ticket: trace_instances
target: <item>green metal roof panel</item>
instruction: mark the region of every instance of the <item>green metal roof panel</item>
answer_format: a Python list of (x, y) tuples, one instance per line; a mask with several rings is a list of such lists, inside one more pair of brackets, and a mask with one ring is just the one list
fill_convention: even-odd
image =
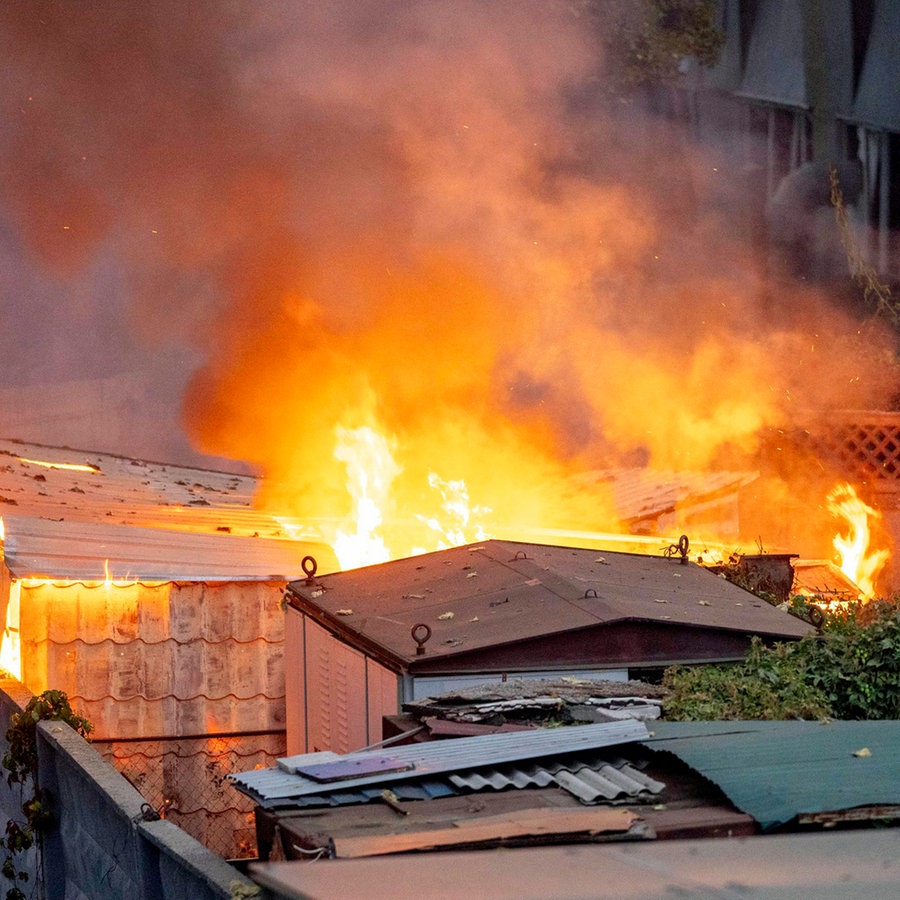
[[(670, 752), (719, 787), (737, 808), (753, 817), (765, 831), (785, 823), (802, 814), (845, 810), (867, 805), (900, 804), (900, 721), (758, 722), (662, 722), (654, 723), (651, 739), (642, 743), (651, 750)], [(854, 755), (861, 750), (871, 755)]]

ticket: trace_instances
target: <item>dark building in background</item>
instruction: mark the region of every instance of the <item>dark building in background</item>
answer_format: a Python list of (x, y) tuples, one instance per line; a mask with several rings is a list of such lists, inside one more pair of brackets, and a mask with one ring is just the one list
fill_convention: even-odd
[(707, 70), (685, 61), (683, 82), (670, 94), (670, 115), (688, 121), (693, 135), (719, 156), (725, 176), (740, 182), (748, 197), (748, 210), (759, 214), (769, 252), (795, 274), (820, 283), (847, 277), (847, 254), (841, 243), (830, 198), (829, 166), (837, 171), (854, 238), (863, 259), (888, 283), (900, 278), (900, 239), (896, 236), (900, 215), (900, 60), (895, 39), (900, 32), (900, 4), (887, 0), (720, 0), (718, 16), (726, 39), (718, 64)]

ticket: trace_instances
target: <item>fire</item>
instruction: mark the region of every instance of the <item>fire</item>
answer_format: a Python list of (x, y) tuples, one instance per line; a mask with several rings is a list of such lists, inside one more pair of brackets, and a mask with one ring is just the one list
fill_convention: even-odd
[(488, 507), (470, 505), (468, 490), (464, 480), (443, 481), (436, 473), (429, 473), (428, 482), (431, 489), (437, 491), (442, 499), (441, 509), (446, 513), (445, 517), (416, 515), (416, 518), (439, 536), (438, 549), (484, 540), (490, 537), (480, 519), (491, 511)]
[(869, 601), (874, 597), (876, 580), (889, 558), (889, 551), (885, 549), (871, 550), (871, 532), (870, 523), (880, 519), (880, 513), (861, 500), (852, 485), (843, 483), (835, 486), (827, 497), (828, 508), (832, 515), (845, 521), (848, 531), (834, 536), (833, 545), (839, 556), (839, 567), (860, 589), (862, 598)]
[(23, 457), (17, 457), (20, 462), (22, 462), (50, 469), (80, 472), (95, 473), (101, 472), (97, 466), (89, 464), (63, 463), (39, 460)]
[(445, 480), (432, 471), (427, 478), (428, 492), (423, 491), (423, 505), (433, 506), (437, 497), (438, 509), (430, 514), (417, 513), (404, 519), (390, 513), (397, 507), (399, 487), (396, 482), (403, 469), (395, 459), (396, 444), (370, 425), (349, 429), (339, 426), (335, 429), (336, 443), (334, 455), (346, 468), (346, 488), (352, 500), (351, 512), (336, 530), (332, 545), (342, 569), (380, 563), (399, 556), (407, 556), (485, 539), (489, 536), (481, 520), (491, 510), (470, 503), (467, 486), (463, 479)]
[(347, 488), (353, 504), (350, 520), (353, 524), (353, 531), (348, 531), (338, 528), (333, 547), (342, 569), (384, 562), (391, 558), (383, 537), (377, 533), (385, 520), (383, 510), (389, 498), (391, 483), (400, 471), (393, 458), (389, 443), (385, 437), (370, 427), (350, 429), (338, 425), (335, 429), (337, 441), (333, 456), (347, 467)]

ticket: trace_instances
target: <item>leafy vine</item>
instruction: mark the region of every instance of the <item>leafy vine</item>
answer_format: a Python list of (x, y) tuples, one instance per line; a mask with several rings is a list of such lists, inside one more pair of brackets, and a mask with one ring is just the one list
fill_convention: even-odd
[(86, 737), (93, 727), (86, 718), (74, 714), (65, 691), (47, 690), (29, 701), (24, 710), (12, 715), (10, 726), (6, 733), (7, 749), (2, 759), (2, 767), (8, 771), (7, 781), (10, 786), (17, 783), (26, 788), (29, 780), (33, 794), (21, 805), (25, 823), (9, 820), (0, 843), (4, 855), (0, 872), (13, 886), (7, 890), (6, 900), (26, 900), (26, 896), (19, 885), (28, 881), (28, 872), (16, 865), (16, 857), (33, 846), (41, 829), (45, 827), (51, 819), (46, 793), (41, 790), (38, 783), (38, 763), (36, 730), (38, 721), (65, 721), (79, 734)]

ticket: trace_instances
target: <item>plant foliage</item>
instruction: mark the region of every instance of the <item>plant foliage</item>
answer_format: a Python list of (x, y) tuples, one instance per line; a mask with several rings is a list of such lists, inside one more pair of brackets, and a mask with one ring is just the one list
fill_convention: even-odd
[(733, 666), (670, 667), (663, 682), (669, 693), (665, 705), (666, 718), (680, 720), (727, 719), (812, 719), (826, 717), (842, 719), (900, 719), (900, 604), (882, 600), (826, 615), (821, 635), (809, 635), (796, 642), (767, 646), (755, 638), (745, 660)]
[(93, 728), (88, 720), (75, 714), (64, 691), (48, 690), (30, 700), (25, 709), (11, 717), (11, 724), (6, 734), (7, 750), (2, 759), (2, 767), (8, 771), (7, 781), (10, 786), (17, 783), (25, 787), (30, 780), (33, 793), (22, 805), (24, 824), (9, 819), (0, 846), (6, 852), (0, 867), (0, 873), (14, 885), (7, 890), (6, 900), (25, 900), (25, 894), (18, 885), (28, 880), (28, 873), (15, 865), (16, 855), (25, 851), (34, 845), (38, 831), (50, 821), (47, 798), (37, 783), (38, 764), (36, 730), (38, 721), (64, 721), (85, 738)]
[(580, 8), (593, 22), (595, 31), (601, 38), (609, 64), (608, 78), (619, 79), (621, 88), (669, 81), (681, 77), (683, 61), (689, 57), (704, 66), (713, 65), (718, 59), (725, 41), (724, 33), (717, 25), (718, 0), (582, 0), (575, 8)]

